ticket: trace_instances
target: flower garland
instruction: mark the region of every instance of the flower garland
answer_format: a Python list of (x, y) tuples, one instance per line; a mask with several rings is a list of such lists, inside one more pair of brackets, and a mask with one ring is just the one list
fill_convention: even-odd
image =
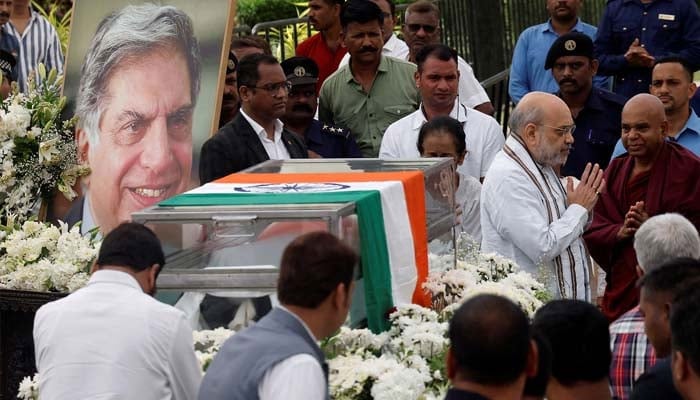
[(54, 68), (47, 74), (44, 65), (40, 64), (37, 68), (42, 81), (38, 86), (30, 79), (28, 94), (19, 93), (15, 87), (13, 94), (0, 104), (0, 220), (14, 215), (19, 222), (27, 220), (34, 213), (39, 200), (51, 198), (57, 189), (69, 200), (73, 200), (77, 195), (72, 188), (79, 178), (89, 173), (89, 168), (78, 163), (73, 133), (75, 118), (63, 122), (61, 114), (67, 99), (61, 95), (62, 78)]

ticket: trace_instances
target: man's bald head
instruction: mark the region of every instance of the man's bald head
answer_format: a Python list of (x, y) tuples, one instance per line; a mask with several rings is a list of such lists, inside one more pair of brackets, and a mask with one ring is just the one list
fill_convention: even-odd
[(567, 104), (557, 96), (542, 92), (531, 92), (522, 98), (512, 113), (509, 122), (510, 131), (521, 138), (537, 163), (554, 166), (562, 165), (566, 161), (570, 148), (573, 143), (573, 137), (570, 130), (573, 125), (573, 119)]
[(630, 156), (643, 163), (652, 162), (662, 147), (668, 129), (668, 125), (665, 114), (664, 106), (660, 99), (650, 94), (638, 94), (630, 99), (625, 105), (622, 111), (622, 119), (621, 123), (622, 131), (622, 142), (627, 151)]
[(623, 109), (622, 113), (628, 112), (635, 112), (638, 110), (642, 110), (652, 118), (658, 118), (660, 122), (666, 120), (664, 106), (660, 99), (657, 97), (647, 93), (641, 93), (628, 100)]

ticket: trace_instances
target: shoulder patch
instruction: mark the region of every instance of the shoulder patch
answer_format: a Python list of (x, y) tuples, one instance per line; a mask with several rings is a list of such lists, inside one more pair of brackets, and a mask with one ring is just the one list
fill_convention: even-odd
[(329, 135), (333, 136), (342, 137), (346, 139), (350, 137), (350, 131), (347, 129), (342, 128), (327, 124), (323, 124), (322, 128), (321, 129), (321, 133), (324, 135)]

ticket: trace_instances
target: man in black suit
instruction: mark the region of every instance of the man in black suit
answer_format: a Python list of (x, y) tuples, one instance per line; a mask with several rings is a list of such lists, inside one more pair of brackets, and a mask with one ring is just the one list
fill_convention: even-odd
[(263, 54), (251, 54), (241, 59), (237, 67), (238, 77), (238, 90), (242, 109), (233, 120), (225, 125), (213, 136), (205, 142), (202, 148), (199, 171), (200, 181), (203, 184), (250, 167), (267, 160), (272, 159), (307, 158), (307, 150), (302, 140), (283, 128), (283, 124), (279, 119), (285, 112), (290, 85), (279, 63), (274, 57)]

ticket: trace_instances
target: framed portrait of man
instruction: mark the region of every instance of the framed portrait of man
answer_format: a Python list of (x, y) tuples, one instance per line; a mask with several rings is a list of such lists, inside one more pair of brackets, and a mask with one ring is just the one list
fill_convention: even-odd
[(76, 138), (79, 158), (91, 168), (91, 174), (83, 180), (83, 195), (75, 200), (64, 220), (70, 224), (81, 221), (83, 232), (98, 226), (103, 234), (130, 218), (130, 214), (199, 185), (197, 175), (200, 147), (217, 128), (225, 72), (233, 26), (235, 0), (168, 0), (156, 2), (125, 0), (100, 1), (75, 0), (70, 42), (66, 60), (64, 94), (68, 98), (67, 113), (77, 115)]

